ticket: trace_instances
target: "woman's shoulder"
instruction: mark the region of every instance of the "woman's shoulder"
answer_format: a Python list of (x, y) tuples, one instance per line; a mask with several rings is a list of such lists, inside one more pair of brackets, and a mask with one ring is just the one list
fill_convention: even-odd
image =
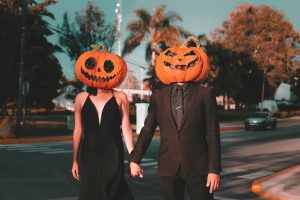
[(127, 101), (127, 97), (126, 93), (122, 91), (115, 90), (113, 91), (115, 96), (115, 97), (123, 101)]
[(89, 92), (80, 92), (76, 95), (75, 100), (75, 102), (81, 102), (85, 101), (85, 100), (89, 94), (87, 93)]

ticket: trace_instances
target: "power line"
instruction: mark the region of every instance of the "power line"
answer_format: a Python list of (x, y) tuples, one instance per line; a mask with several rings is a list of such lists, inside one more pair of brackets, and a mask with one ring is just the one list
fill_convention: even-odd
[(140, 62), (134, 59), (133, 59), (126, 57), (125, 60), (128, 60), (135, 63), (140, 65), (143, 66), (146, 64), (141, 62)]
[(46, 27), (53, 31), (64, 36), (66, 36), (68, 35), (62, 32), (62, 31), (58, 29), (59, 28), (54, 26), (54, 25), (49, 24), (45, 25), (48, 26)]

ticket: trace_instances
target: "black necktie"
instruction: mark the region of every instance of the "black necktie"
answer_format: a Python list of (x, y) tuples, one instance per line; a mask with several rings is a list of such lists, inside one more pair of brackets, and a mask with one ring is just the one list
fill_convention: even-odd
[(181, 87), (177, 87), (176, 90), (177, 92), (176, 93), (177, 103), (175, 108), (177, 112), (177, 124), (179, 130), (180, 127), (182, 122), (183, 114), (183, 88)]

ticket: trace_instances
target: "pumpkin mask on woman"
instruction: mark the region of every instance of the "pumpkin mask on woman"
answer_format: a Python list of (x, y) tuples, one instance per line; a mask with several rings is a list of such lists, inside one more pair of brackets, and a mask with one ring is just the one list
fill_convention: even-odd
[[(203, 82), (206, 78), (210, 69), (209, 59), (206, 53), (200, 47), (199, 40), (194, 37), (189, 37), (186, 42), (185, 42), (179, 47), (172, 47), (167, 49), (160, 54), (157, 59), (155, 68), (156, 74), (160, 81), (166, 84), (170, 84), (176, 82), (182, 83), (189, 82), (193, 82), (198, 83)], [(197, 47), (188, 47), (189, 42), (194, 42)]]
[(76, 63), (76, 75), (79, 80), (88, 86), (98, 88), (106, 89), (110, 89), (114, 88), (118, 86), (122, 83), (126, 76), (127, 72), (127, 67), (126, 63), (123, 58), (117, 55), (106, 52), (98, 51), (100, 50), (107, 49), (102, 46), (95, 45), (96, 49), (97, 50), (87, 51), (80, 55)]

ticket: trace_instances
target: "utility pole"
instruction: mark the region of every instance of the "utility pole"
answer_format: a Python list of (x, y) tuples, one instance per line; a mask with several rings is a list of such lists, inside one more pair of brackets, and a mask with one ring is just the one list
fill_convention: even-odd
[(17, 135), (19, 131), (21, 126), (22, 116), (22, 101), (24, 97), (23, 96), (23, 86), (24, 70), (25, 50), (25, 41), (26, 25), (27, 5), (27, 0), (22, 0), (21, 9), (22, 23), (21, 31), (21, 39), (20, 58), (20, 64), (19, 75), (18, 86), (19, 84), (18, 95), (17, 111), (16, 126), (16, 135)]
[(261, 95), (261, 100), (260, 111), (263, 111), (263, 107), (264, 97), (265, 85), (265, 81), (266, 69), (264, 69), (263, 72), (262, 88)]
[(142, 103), (143, 99), (143, 94), (142, 91), (143, 93), (143, 88), (144, 74), (144, 70), (145, 68), (144, 67), (140, 67), (141, 69), (141, 98), (140, 96), (141, 100)]
[[(262, 71), (262, 77), (263, 75), (262, 80), (262, 85), (261, 96), (261, 100), (260, 111), (263, 111), (264, 93), (265, 93), (265, 78), (267, 71), (267, 70), (265, 67)], [(260, 46), (258, 45), (259, 46), (255, 48), (253, 54), (253, 58), (255, 58), (257, 53), (258, 53), (258, 50)], [(270, 62), (270, 57), (269, 60)]]

